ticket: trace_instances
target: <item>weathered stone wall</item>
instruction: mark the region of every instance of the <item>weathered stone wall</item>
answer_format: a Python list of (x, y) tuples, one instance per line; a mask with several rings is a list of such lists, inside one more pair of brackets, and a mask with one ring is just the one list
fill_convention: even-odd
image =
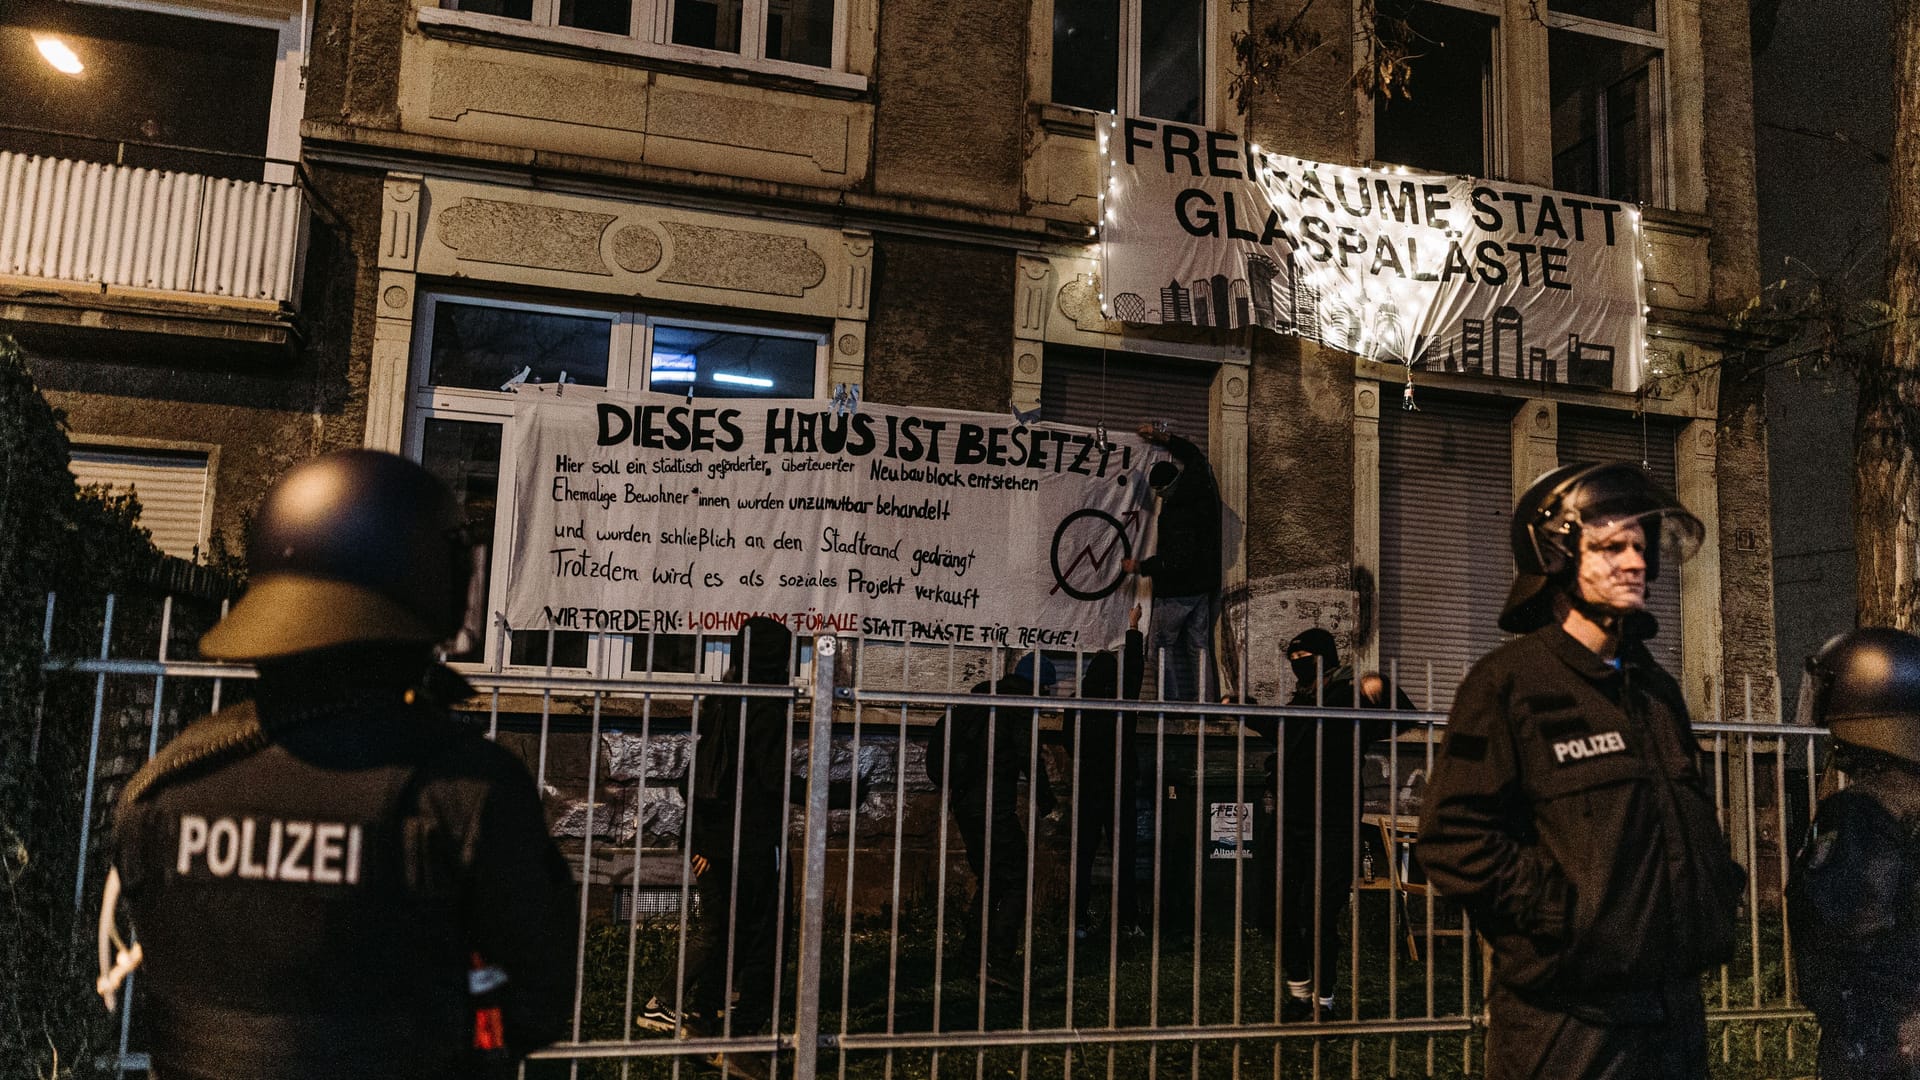
[(868, 400), (933, 407), (998, 411), (1008, 408), (1012, 376), (1014, 257), (1009, 251), (884, 234), (877, 235), (864, 395)]
[(889, 0), (882, 11), (876, 84), (874, 189), (879, 193), (930, 199), (998, 210), (1015, 210), (1020, 197), (1023, 119), (1026, 108), (1027, 4), (1019, 0), (974, 0), (965, 4), (939, 0)]
[(1352, 648), (1361, 630), (1352, 563), (1354, 526), (1353, 381), (1350, 357), (1295, 339), (1263, 334), (1256, 336), (1248, 413), (1248, 585), (1240, 595), (1227, 597), (1226, 614), (1235, 635), (1246, 632), (1253, 697), (1269, 703), (1292, 689), (1292, 676), (1278, 650), (1300, 630), (1318, 625), (1334, 632), (1344, 650)]

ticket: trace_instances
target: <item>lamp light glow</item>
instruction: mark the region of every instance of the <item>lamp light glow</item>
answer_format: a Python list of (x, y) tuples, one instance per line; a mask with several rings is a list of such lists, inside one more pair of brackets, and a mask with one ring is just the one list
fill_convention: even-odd
[(61, 73), (69, 75), (79, 75), (85, 70), (84, 65), (74, 51), (60, 38), (49, 35), (35, 35), (34, 39), (37, 49), (48, 64)]
[(764, 388), (771, 388), (774, 384), (773, 379), (739, 375), (723, 372), (712, 375), (713, 382)]

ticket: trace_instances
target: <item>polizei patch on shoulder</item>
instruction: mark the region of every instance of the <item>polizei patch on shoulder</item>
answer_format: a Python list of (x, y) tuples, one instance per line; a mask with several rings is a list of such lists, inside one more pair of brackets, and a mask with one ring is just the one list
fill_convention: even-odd
[(1556, 763), (1560, 764), (1626, 751), (1626, 744), (1620, 732), (1600, 732), (1586, 737), (1557, 742), (1552, 745)]

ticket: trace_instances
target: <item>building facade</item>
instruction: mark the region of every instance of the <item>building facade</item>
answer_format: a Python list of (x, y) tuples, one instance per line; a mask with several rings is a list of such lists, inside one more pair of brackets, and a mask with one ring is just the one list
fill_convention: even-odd
[[(1320, 42), (1235, 107), (1239, 36), (1295, 17), (1297, 2), (1092, 0), (316, 0), (304, 8), (102, 6), (104, 12), (253, 28), (274, 38), (264, 138), (247, 182), (299, 193), (296, 256), (280, 294), (256, 298), (176, 286), (133, 300), (103, 275), (14, 261), (3, 314), (37, 353), (42, 384), (102, 457), (204, 460), (201, 534), (238, 535), (263, 486), (290, 462), (322, 449), (362, 444), (414, 455), (454, 483), (477, 521), (512, 518), (513, 388), (531, 382), (680, 393), (823, 398), (851, 384), (869, 401), (993, 411), (1040, 408), (1043, 418), (1124, 428), (1160, 418), (1207, 450), (1227, 505), (1228, 583), (1219, 638), (1226, 675), (1268, 701), (1291, 688), (1277, 645), (1310, 624), (1328, 627), (1363, 664), (1392, 667), (1417, 702), (1444, 708), (1465, 665), (1498, 640), (1493, 623), (1510, 577), (1506, 519), (1514, 495), (1556, 462), (1606, 457), (1646, 461), (1709, 526), (1703, 551), (1656, 591), (1661, 653), (1703, 716), (1750, 690), (1763, 713), (1775, 699), (1767, 473), (1761, 388), (1718, 379), (1717, 361), (1741, 347), (1719, 315), (1755, 293), (1758, 277), (1749, 41), (1745, 0), (1423, 0), (1376, 5), (1437, 45), (1412, 58), (1411, 96), (1380, 100), (1352, 88), (1370, 57), (1358, 0), (1308, 6), (1301, 25)], [(1136, 327), (1103, 317), (1096, 239), (1099, 118), (1111, 111), (1232, 131), (1281, 153), (1339, 165), (1384, 163), (1531, 183), (1643, 206), (1650, 326), (1649, 391), (1633, 395), (1543, 379), (1385, 365), (1264, 330)], [(505, 630), (468, 660), (618, 673), (701, 669), (692, 640)], [(10, 135), (19, 156), (125, 169), (42, 136)], [(25, 9), (0, 30), (23, 41), (53, 17)], [(5, 197), (40, 221), (65, 211), (19, 198)], [(496, 544), (493, 589), (509, 569)]]

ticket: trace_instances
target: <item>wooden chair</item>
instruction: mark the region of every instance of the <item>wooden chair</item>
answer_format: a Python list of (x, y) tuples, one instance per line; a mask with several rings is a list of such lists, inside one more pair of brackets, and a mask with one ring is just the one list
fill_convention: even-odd
[[(1409, 880), (1412, 867), (1412, 849), (1418, 835), (1420, 823), (1418, 816), (1406, 814), (1368, 813), (1362, 816), (1362, 822), (1377, 829), (1387, 866), (1387, 887), (1393, 891), (1400, 912), (1410, 958), (1417, 962), (1419, 958), (1418, 940), (1411, 916), (1413, 905), (1407, 901), (1409, 897), (1427, 897), (1431, 887), (1424, 881)], [(1465, 937), (1464, 923), (1461, 927), (1431, 927), (1433, 936)]]

